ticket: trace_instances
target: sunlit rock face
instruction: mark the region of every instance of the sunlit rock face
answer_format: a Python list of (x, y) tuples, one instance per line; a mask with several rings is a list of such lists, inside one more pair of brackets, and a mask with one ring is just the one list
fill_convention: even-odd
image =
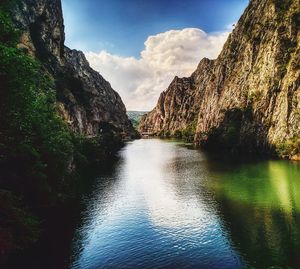
[[(240, 149), (244, 151), (265, 152), (271, 152), (285, 141), (294, 141), (300, 138), (300, 65), (299, 31), (300, 27), (300, 4), (298, 0), (281, 1), (269, 0), (252, 0), (227, 41), (219, 57), (215, 61), (203, 59), (196, 70), (190, 78), (175, 79), (167, 90), (161, 94), (157, 106), (140, 123), (140, 132), (149, 131), (156, 133), (168, 131), (171, 135), (196, 123), (194, 142), (198, 145), (206, 146), (211, 148)], [(297, 149), (294, 149), (284, 157), (294, 158), (297, 153)]]
[(98, 134), (101, 122), (106, 122), (110, 123), (128, 135), (134, 135), (134, 130), (126, 114), (126, 109), (119, 95), (111, 87), (109, 83), (98, 73), (90, 67), (83, 53), (79, 51), (69, 49), (64, 44), (65, 37), (64, 26), (61, 4), (61, 0), (27, 0), (20, 2), (14, 10), (14, 18), (16, 27), (22, 31), (19, 48), (26, 51), (40, 60), (48, 72), (52, 76), (55, 83), (55, 89), (57, 93), (58, 109), (61, 115), (69, 125), (72, 130), (78, 133), (89, 136), (94, 136)]

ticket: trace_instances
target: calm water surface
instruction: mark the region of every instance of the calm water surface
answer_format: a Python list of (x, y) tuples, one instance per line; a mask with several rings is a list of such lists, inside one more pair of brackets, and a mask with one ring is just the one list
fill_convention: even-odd
[(86, 210), (82, 216), (82, 221), (77, 228), (73, 242), (72, 269), (91, 268), (205, 268), (213, 269), (256, 268), (300, 268), (300, 164), (282, 161), (266, 161), (237, 163), (210, 157), (199, 151), (189, 149), (180, 143), (153, 139), (135, 141), (129, 144), (120, 152), (120, 160), (112, 172), (99, 178), (92, 194), (84, 197), (83, 201), (86, 205)]

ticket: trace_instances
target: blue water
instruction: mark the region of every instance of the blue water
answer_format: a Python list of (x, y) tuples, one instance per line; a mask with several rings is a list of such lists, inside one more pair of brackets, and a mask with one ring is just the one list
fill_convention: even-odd
[[(286, 214), (281, 205), (265, 205), (256, 209), (251, 200), (248, 186), (235, 191), (235, 186), (228, 185), (237, 175), (245, 179), (241, 184), (249, 184), (248, 179), (253, 180), (247, 171), (259, 166), (264, 175), (264, 170), (269, 164), (253, 164), (229, 166), (209, 160), (205, 154), (196, 150), (192, 150), (178, 142), (174, 142), (153, 139), (130, 142), (120, 153), (120, 160), (111, 172), (98, 178), (93, 193), (82, 198), (87, 209), (82, 213), (82, 220), (76, 231), (73, 243), (72, 269), (94, 268), (185, 268), (221, 269), (248, 268), (268, 268), (262, 266), (271, 266), (287, 264), (298, 265), (296, 254), (289, 258), (282, 250), (287, 246), (274, 246), (274, 250), (268, 243), (278, 231), (270, 224), (265, 246), (258, 253), (251, 251), (260, 249), (255, 245), (261, 239), (254, 233), (261, 230), (261, 226), (256, 225), (261, 219), (265, 224), (265, 215), (260, 213), (269, 208), (273, 212), (279, 212), (275, 220)], [(284, 164), (284, 169), (294, 169), (293, 177), (300, 175), (299, 166), (292, 167)], [(296, 253), (299, 249), (299, 240), (292, 247), (290, 241), (286, 242)], [(289, 239), (286, 231), (282, 228), (283, 237)], [(251, 176), (260, 179), (260, 171)], [(293, 236), (299, 236), (297, 227)], [(273, 219), (272, 215), (268, 217), (272, 224)], [(300, 177), (291, 180), (299, 182)], [(274, 253), (269, 254), (270, 248)], [(253, 193), (257, 196), (257, 189)], [(297, 218), (299, 212), (295, 211)], [(262, 228), (262, 233), (267, 232)]]

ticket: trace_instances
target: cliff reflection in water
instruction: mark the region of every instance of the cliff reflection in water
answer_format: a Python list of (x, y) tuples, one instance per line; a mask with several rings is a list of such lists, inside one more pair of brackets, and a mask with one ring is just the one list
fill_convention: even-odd
[(85, 199), (87, 209), (77, 230), (73, 245), (72, 268), (219, 268), (247, 268), (251, 266), (257, 268), (288, 265), (299, 268), (300, 264), (297, 255), (300, 251), (299, 241), (300, 165), (282, 161), (242, 163), (226, 162), (209, 158), (202, 152), (189, 149), (180, 143), (157, 140), (141, 140), (129, 143), (120, 154), (120, 161), (111, 174), (100, 177), (93, 194)]
[(240, 165), (236, 165), (222, 164), (215, 165), (211, 172), (211, 179), (208, 185), (215, 193), (216, 200), (218, 201), (219, 210), (234, 243), (250, 265), (256, 268), (267, 268), (270, 266), (278, 266), (296, 268), (300, 268), (300, 166), (296, 163), (280, 161), (268, 161), (266, 162)]

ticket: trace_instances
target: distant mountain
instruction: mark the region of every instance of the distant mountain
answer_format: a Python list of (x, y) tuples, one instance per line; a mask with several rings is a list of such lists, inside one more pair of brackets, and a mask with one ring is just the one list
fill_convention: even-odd
[(148, 113), (149, 112), (141, 111), (128, 111), (127, 114), (130, 121), (131, 121), (134, 128), (137, 128), (140, 122), (142, 117)]
[(196, 145), (211, 149), (260, 154), (275, 154), (284, 158), (300, 160), (300, 33), (300, 0), (251, 0), (247, 8), (233, 31), (230, 35), (219, 57), (215, 60), (203, 59), (193, 74), (188, 78), (175, 78), (167, 90), (162, 93), (156, 107), (142, 119), (139, 128), (140, 133), (146, 131), (165, 136), (183, 136), (187, 132)]

